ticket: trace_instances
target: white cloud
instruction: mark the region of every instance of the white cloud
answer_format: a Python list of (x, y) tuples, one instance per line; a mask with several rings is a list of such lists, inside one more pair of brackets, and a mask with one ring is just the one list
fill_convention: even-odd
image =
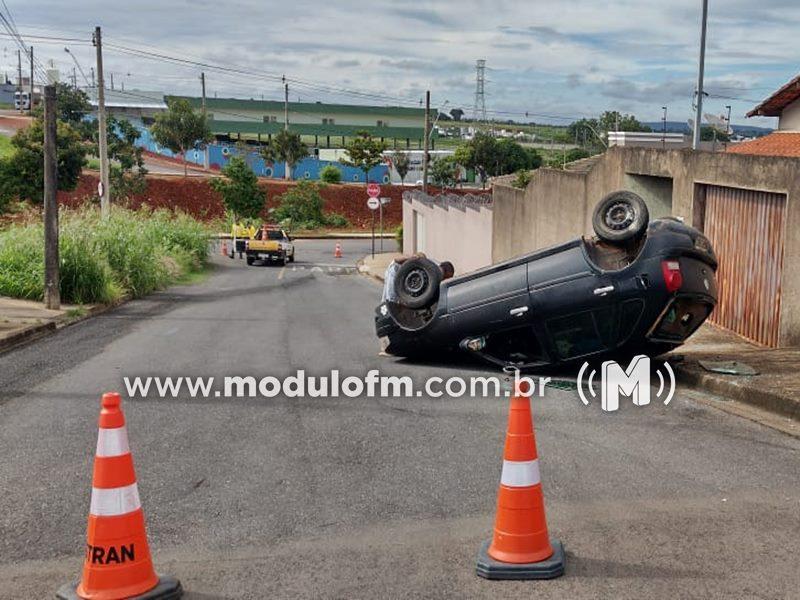
[[(149, 47), (196, 60), (241, 65), (255, 74), (249, 77), (208, 73), (209, 91), (224, 95), (280, 97), (280, 83), (263, 78), (265, 74), (289, 76), (335, 88), (346, 87), (415, 102), (426, 88), (432, 89), (434, 101), (471, 107), (475, 58), (487, 59), (487, 104), (490, 109), (580, 116), (622, 106), (646, 118), (658, 118), (662, 103), (670, 103), (670, 114), (689, 116), (699, 33), (699, 2), (695, 0), (618, 0), (612, 4), (588, 0), (498, 0), (429, 1), (422, 6), (379, 0), (366, 7), (362, 1), (299, 0), (289, 5), (277, 1), (179, 2), (140, 0), (135, 3), (41, 0), (34, 3), (8, 3), (22, 31), (79, 35), (88, 40), (94, 24), (102, 24), (107, 41)], [(734, 103), (734, 115), (741, 117), (751, 104), (792, 76), (800, 55), (794, 36), (800, 23), (800, 5), (795, 0), (729, 1), (711, 4), (708, 58), (709, 83), (724, 87), (727, 95), (743, 100), (709, 99), (712, 104)], [(133, 86), (197, 94), (199, 68), (156, 62), (121, 54), (108, 47), (106, 67)], [(42, 43), (37, 48), (40, 57), (56, 59), (60, 67), (71, 72), (72, 62), (60, 46)], [(323, 90), (297, 86), (302, 99), (348, 101), (354, 98)], [(93, 59), (93, 48), (76, 44), (70, 47), (87, 70)], [(6, 52), (5, 71), (14, 71), (14, 56)]]

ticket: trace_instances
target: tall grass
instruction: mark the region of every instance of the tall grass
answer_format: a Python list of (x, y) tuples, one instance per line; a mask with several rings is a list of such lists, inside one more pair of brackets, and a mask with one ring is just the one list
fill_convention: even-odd
[[(207, 259), (209, 232), (203, 224), (184, 214), (144, 209), (133, 211), (115, 207), (109, 220), (101, 220), (96, 209), (62, 210), (59, 242), (61, 263), (60, 282), (62, 300), (68, 303), (111, 303), (127, 293), (135, 297), (147, 294), (201, 268)], [(0, 295), (41, 300), (44, 291), (43, 254), (43, 225), (38, 224), (14, 225), (0, 232)]]

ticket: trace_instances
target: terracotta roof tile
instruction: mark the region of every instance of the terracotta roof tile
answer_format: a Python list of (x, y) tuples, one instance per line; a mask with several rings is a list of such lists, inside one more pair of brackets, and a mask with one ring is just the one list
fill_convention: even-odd
[(800, 132), (774, 132), (763, 137), (729, 146), (727, 151), (733, 153), (769, 156), (800, 157)]

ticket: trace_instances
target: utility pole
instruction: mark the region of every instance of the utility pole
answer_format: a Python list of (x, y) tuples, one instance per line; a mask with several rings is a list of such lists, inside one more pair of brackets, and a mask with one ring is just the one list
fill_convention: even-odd
[(21, 54), (21, 50), (17, 49), (18, 59), (18, 78), (17, 91), (20, 92), (18, 110), (22, 113), (23, 108), (21, 92), (22, 90), (22, 71)]
[(667, 106), (662, 106), (663, 113), (662, 122), (662, 149), (666, 149), (666, 134), (667, 112)]
[(114, 87), (114, 79), (113, 72), (111, 72), (110, 75), (110, 89), (112, 90), (116, 89)]
[(701, 0), (702, 4), (701, 31), (698, 71), (697, 87), (696, 92), (695, 112), (692, 147), (696, 151), (700, 146), (701, 131), (702, 108), (704, 92), (704, 70), (706, 43), (708, 8), (708, 0)]
[(430, 92), (429, 89), (426, 93), (425, 107), (424, 126), (424, 143), (423, 166), (423, 185), (422, 189), (424, 195), (427, 193), (428, 172), (429, 158), (429, 136), (430, 122), (429, 118), (430, 108)]
[(206, 114), (206, 88), (205, 75), (202, 71), (200, 75), (201, 85), (201, 108), (203, 116), (207, 115)]
[(74, 67), (73, 66), (72, 73), (73, 86), (76, 90), (78, 88), (77, 81), (77, 77), (76, 68)]
[(43, 90), (44, 118), (44, 199), (45, 274), (44, 299), (47, 309), (56, 310), (60, 309), (59, 241), (57, 193), (57, 163), (56, 90), (54, 85), (46, 85)]
[(29, 87), (30, 91), (29, 98), (29, 107), (28, 111), (31, 116), (33, 112), (34, 96), (34, 50), (32, 45), (30, 48), (30, 76)]
[[(206, 94), (206, 86), (205, 73), (201, 72), (200, 78), (201, 82), (201, 106), (202, 114), (205, 120), (207, 117)], [(207, 169), (209, 168), (209, 151), (208, 144), (204, 144), (204, 168)]]
[(284, 130), (288, 132), (289, 126), (288, 100), (289, 94), (289, 87), (287, 81), (284, 84), (285, 97), (284, 108)]
[(101, 207), (101, 217), (108, 218), (110, 214), (109, 164), (107, 144), (107, 131), (105, 107), (102, 48), (101, 29), (98, 25), (95, 29), (94, 42), (96, 49), (98, 84), (97, 90), (99, 137), (99, 149), (101, 169), (101, 178), (98, 193), (100, 197)]

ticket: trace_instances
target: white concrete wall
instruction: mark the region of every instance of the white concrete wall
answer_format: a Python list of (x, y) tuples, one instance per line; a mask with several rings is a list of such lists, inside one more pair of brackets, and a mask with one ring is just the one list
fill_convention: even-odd
[(779, 119), (778, 129), (784, 131), (800, 131), (800, 100), (797, 100), (784, 108)]
[[(453, 263), (457, 276), (491, 264), (492, 260), (492, 206), (478, 204), (465, 206), (444, 201), (439, 201), (430, 203), (416, 200), (403, 200), (403, 208), (404, 254), (409, 255), (421, 249), (430, 259), (440, 262), (447, 260)], [(424, 227), (418, 229), (424, 230), (424, 239), (418, 241), (415, 229), (415, 212), (417, 221), (424, 220)]]

